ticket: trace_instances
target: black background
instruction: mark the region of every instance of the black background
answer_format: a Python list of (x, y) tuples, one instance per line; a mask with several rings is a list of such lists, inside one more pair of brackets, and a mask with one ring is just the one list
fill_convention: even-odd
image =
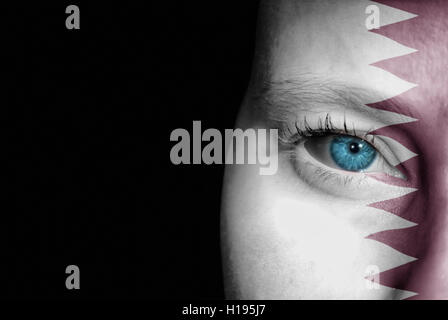
[[(5, 154), (6, 163), (3, 181), (7, 191), (0, 220), (2, 275), (0, 295), (4, 297), (202, 299), (224, 298), (219, 241), (219, 213), (223, 165), (201, 165), (177, 166), (170, 163), (169, 153), (173, 143), (169, 141), (171, 130), (183, 127), (192, 132), (192, 120), (201, 120), (203, 128), (232, 128), (249, 79), (255, 36), (257, 1), (188, 1), (154, 5), (128, 1), (114, 3), (70, 2), (24, 5), (6, 9), (4, 48), (7, 54), (4, 76), (7, 81), (2, 120), (7, 148)], [(71, 264), (79, 265), (81, 273), (81, 290), (65, 289), (65, 267)], [(79, 5), (81, 16), (80, 30), (67, 30), (65, 7), (70, 4)]]

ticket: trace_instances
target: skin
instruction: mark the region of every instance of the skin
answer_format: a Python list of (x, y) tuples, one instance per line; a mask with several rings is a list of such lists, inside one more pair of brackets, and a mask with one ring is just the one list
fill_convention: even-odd
[[(359, 131), (366, 131), (388, 148), (378, 148), (388, 165), (378, 165), (373, 172), (353, 173), (331, 168), (314, 157), (302, 146), (279, 147), (279, 170), (273, 176), (261, 176), (256, 165), (226, 166), (222, 206), (222, 243), (226, 292), (228, 298), (255, 299), (448, 299), (448, 222), (448, 175), (447, 88), (445, 40), (448, 36), (443, 16), (448, 9), (442, 1), (413, 2), (409, 1), (321, 1), (267, 0), (261, 2), (253, 76), (236, 124), (240, 128), (280, 128), (279, 123), (301, 121), (305, 115), (312, 125), (328, 113), (340, 128), (342, 119)], [(362, 92), (354, 107), (333, 104), (318, 96), (328, 87), (346, 91), (347, 96)], [(365, 28), (365, 8), (373, 3), (379, 6), (381, 17), (381, 29), (370, 31)], [(307, 83), (314, 87), (324, 84), (314, 95), (305, 99), (303, 90), (288, 90), (289, 94), (280, 99), (272, 88), (278, 83), (283, 90), (286, 83), (295, 88)], [(320, 167), (337, 173), (339, 177), (350, 177), (351, 182), (319, 177)], [(365, 278), (370, 275), (377, 285), (373, 286)], [(402, 176), (393, 175), (398, 169)]]

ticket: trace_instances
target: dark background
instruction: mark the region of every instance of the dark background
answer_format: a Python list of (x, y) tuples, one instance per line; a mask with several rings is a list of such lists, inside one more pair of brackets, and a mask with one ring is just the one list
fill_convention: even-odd
[[(184, 128), (192, 132), (192, 120), (201, 120), (203, 128), (231, 129), (249, 80), (255, 35), (257, 1), (207, 1), (201, 0), (154, 5), (125, 2), (94, 4), (80, 1), (7, 8), (4, 45), (7, 56), (3, 75), (7, 81), (2, 120), (7, 148), (3, 181), (7, 190), (0, 223), (1, 272), (0, 296), (38, 298), (140, 298), (163, 299), (224, 299), (219, 239), (219, 212), (223, 166), (192, 165), (176, 166), (170, 163), (169, 153), (173, 143), (169, 141), (171, 130)], [(65, 289), (65, 267), (71, 264), (79, 265), (81, 273), (81, 290)], [(81, 15), (81, 30), (67, 30), (65, 9), (68, 4), (78, 4)]]

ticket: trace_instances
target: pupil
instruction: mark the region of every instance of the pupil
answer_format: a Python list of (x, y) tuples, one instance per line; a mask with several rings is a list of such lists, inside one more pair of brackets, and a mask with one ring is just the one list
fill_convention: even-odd
[(351, 144), (350, 142), (349, 148), (352, 153), (358, 153), (360, 151), (360, 147), (361, 147), (359, 143), (353, 142)]

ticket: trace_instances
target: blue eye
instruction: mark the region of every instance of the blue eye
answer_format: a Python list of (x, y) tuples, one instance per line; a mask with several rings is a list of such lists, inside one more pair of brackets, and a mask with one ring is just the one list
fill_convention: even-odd
[(377, 151), (370, 144), (363, 140), (358, 138), (347, 136), (334, 136), (330, 143), (330, 155), (334, 162), (341, 168), (348, 171), (361, 171), (367, 169), (372, 164), (376, 157)]
[[(322, 170), (326, 170), (335, 173), (327, 168), (337, 169), (348, 172), (377, 173), (384, 173), (388, 175), (406, 180), (406, 176), (399, 170), (389, 163), (388, 159), (394, 160), (395, 156), (385, 143), (383, 143), (379, 137), (375, 145), (379, 146), (379, 150), (366, 140), (354, 136), (342, 134), (330, 134), (322, 136), (315, 136), (307, 137), (303, 143), (298, 145), (297, 153), (305, 152), (304, 154), (310, 157), (304, 157), (309, 163)], [(383, 154), (387, 154), (390, 158), (385, 158)], [(367, 140), (371, 136), (366, 135)], [(315, 164), (314, 160), (320, 162)], [(319, 167), (319, 163), (323, 165)], [(338, 174), (344, 174), (339, 172)]]

